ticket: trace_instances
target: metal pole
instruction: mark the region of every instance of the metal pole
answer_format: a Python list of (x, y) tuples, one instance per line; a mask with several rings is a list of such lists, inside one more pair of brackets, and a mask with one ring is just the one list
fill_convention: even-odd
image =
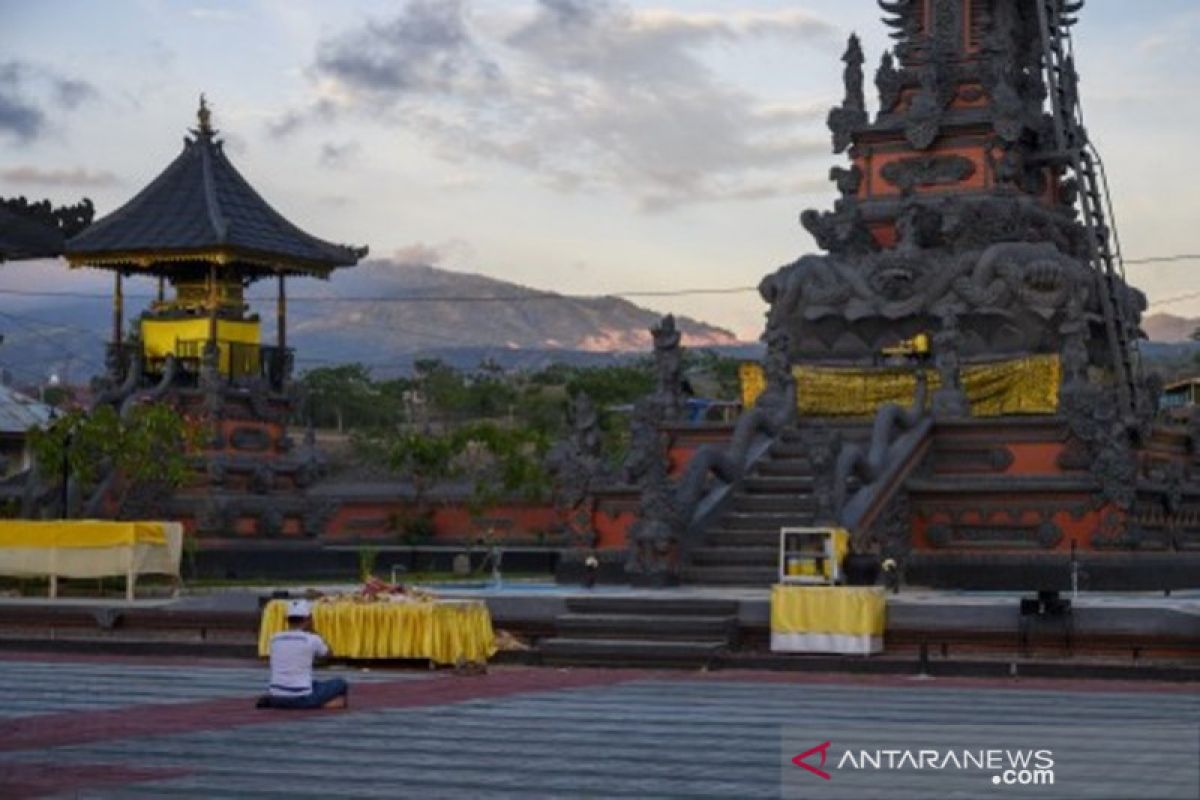
[(277, 343), (281, 357), (287, 346), (287, 304), (285, 280), (285, 276), (281, 273), (278, 277), (277, 318)]
[(119, 353), (123, 338), (123, 284), (121, 271), (117, 270), (114, 274), (113, 315), (113, 328), (112, 341)]
[(62, 465), (61, 500), (62, 507), (61, 511), (62, 519), (69, 519), (70, 515), (69, 503), (70, 465), (69, 457), (72, 445), (73, 434), (69, 432), (65, 435)]

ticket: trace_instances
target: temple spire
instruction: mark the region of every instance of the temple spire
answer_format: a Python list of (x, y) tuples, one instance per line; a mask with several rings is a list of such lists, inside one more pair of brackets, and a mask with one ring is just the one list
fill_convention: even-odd
[(211, 121), (211, 110), (207, 103), (205, 94), (201, 93), (197, 112), (198, 128), (198, 133), (209, 138), (217, 132), (212, 128)]
[(843, 78), (845, 90), (845, 94), (842, 105), (831, 110), (827, 122), (833, 136), (835, 153), (842, 153), (850, 146), (854, 130), (867, 124), (868, 120), (865, 108), (863, 65), (864, 57), (860, 39), (856, 34), (852, 33), (842, 59), (846, 65)]

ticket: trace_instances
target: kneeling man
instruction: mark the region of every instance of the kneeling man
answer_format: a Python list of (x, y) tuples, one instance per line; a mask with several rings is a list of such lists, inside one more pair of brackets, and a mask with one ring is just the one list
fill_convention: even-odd
[(348, 685), (341, 677), (318, 681), (312, 679), (313, 659), (327, 657), (331, 652), (321, 637), (311, 632), (311, 606), (305, 600), (291, 600), (286, 607), (288, 629), (273, 636), (270, 645), (270, 674), (269, 694), (260, 699), (259, 707), (302, 709), (327, 708), (343, 708), (347, 707)]

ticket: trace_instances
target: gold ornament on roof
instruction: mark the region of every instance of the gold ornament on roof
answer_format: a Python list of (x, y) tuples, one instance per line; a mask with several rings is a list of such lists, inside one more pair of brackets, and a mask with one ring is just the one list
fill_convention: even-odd
[(209, 135), (213, 134), (214, 132), (211, 126), (211, 111), (207, 103), (205, 94), (201, 92), (197, 116), (199, 124), (199, 129), (201, 133)]

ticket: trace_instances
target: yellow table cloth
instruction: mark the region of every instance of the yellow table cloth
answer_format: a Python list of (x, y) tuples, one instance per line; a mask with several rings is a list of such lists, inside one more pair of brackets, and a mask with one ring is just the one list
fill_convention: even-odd
[[(356, 602), (350, 601), (318, 602), (313, 604), (313, 630), (325, 640), (335, 657), (355, 659), (428, 659), (438, 664), (487, 661), (497, 650), (489, 610), (484, 602), (470, 600), (440, 600), (431, 602)], [(269, 653), (271, 637), (286, 628), (286, 602), (275, 599), (263, 610), (259, 641), (259, 656), (266, 657)]]
[(0, 520), (0, 575), (15, 577), (49, 577), (51, 598), (57, 595), (57, 578), (96, 578), (125, 575), (127, 582), (127, 598), (132, 600), (137, 576), (145, 574), (162, 574), (178, 577), (182, 553), (183, 525), (173, 522), (74, 520), (39, 521), (27, 520)]
[(886, 594), (880, 587), (805, 586), (774, 585), (771, 596), (771, 650), (777, 652), (799, 652), (867, 655), (882, 652), (886, 613)]

